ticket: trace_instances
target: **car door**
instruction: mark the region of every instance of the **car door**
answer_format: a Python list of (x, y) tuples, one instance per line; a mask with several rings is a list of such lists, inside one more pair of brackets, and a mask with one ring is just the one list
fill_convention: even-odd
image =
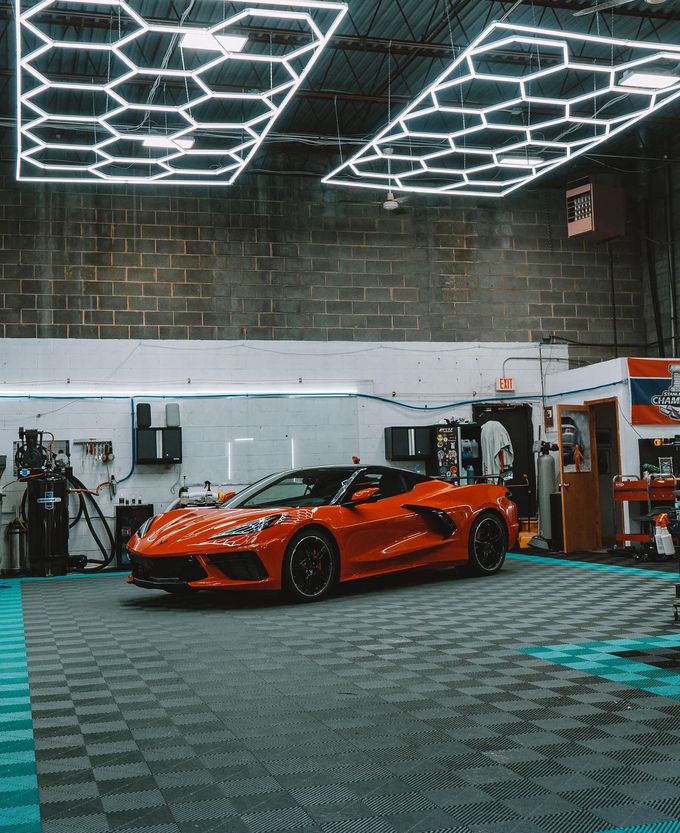
[(354, 488), (379, 488), (376, 500), (342, 508), (345, 531), (343, 550), (343, 559), (348, 576), (368, 575), (413, 566), (414, 552), (422, 535), (423, 521), (416, 513), (403, 507), (410, 489), (410, 485), (399, 470), (369, 469), (360, 476), (360, 482), (354, 484)]

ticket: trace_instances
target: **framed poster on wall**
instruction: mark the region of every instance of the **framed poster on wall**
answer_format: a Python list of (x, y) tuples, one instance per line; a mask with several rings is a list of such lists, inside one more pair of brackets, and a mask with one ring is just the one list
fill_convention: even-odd
[(673, 425), (680, 426), (680, 359), (663, 359), (627, 358), (627, 366), (629, 379), (631, 403), (631, 424)]

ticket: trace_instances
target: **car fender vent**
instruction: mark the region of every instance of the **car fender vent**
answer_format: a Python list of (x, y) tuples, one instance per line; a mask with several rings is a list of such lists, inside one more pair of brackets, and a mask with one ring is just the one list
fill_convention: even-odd
[(454, 522), (445, 511), (437, 507), (431, 507), (418, 504), (403, 504), (402, 508), (412, 511), (422, 516), (425, 520), (430, 522), (435, 529), (445, 538), (449, 538), (453, 535), (457, 528)]

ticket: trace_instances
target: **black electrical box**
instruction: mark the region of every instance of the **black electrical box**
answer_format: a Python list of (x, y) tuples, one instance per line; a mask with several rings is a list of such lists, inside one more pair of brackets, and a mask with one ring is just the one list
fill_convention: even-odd
[(153, 504), (138, 504), (134, 505), (116, 505), (115, 510), (115, 538), (116, 568), (123, 569), (129, 567), (130, 563), (127, 548), (127, 543), (144, 521), (153, 516), (154, 512)]
[(169, 464), (182, 462), (182, 429), (178, 427), (167, 427), (163, 428), (136, 428), (136, 463), (141, 464)]

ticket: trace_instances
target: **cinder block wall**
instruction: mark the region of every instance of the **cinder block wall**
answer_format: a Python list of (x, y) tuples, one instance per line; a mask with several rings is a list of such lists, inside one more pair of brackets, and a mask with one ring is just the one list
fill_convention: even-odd
[[(246, 174), (234, 188), (195, 190), (15, 183), (13, 170), (5, 168), (0, 199), (0, 338), (293, 339), (376, 341), (533, 341), (545, 333), (597, 345), (610, 345), (615, 337), (607, 244), (567, 240), (562, 189), (546, 189), (497, 200), (410, 197), (399, 214), (382, 210), (380, 194), (323, 186), (315, 177)], [(613, 244), (616, 332), (619, 343), (645, 343), (639, 237), (637, 232)], [(614, 356), (614, 347), (575, 349), (573, 355), (600, 359)]]

